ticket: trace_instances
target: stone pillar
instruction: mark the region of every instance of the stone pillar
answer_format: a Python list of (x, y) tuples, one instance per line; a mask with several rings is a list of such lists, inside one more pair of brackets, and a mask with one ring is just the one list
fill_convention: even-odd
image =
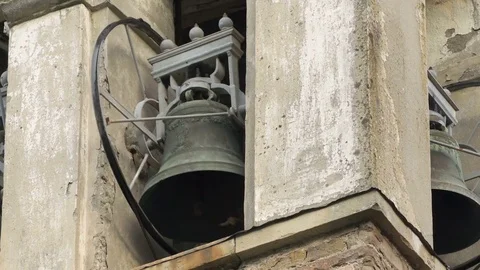
[[(0, 6), (5, 16), (11, 23), (9, 58), (9, 84), (7, 101), (6, 164), (0, 259), (0, 269), (127, 269), (153, 260), (139, 225), (116, 183), (101, 148), (93, 110), (90, 83), (90, 73), (93, 45), (100, 31), (109, 23), (127, 16), (141, 17), (163, 35), (173, 39), (172, 5), (170, 1), (119, 1), (76, 1), (1, 1)], [(101, 87), (112, 92), (125, 106), (133, 111), (135, 104), (143, 98), (124, 29), (120, 28), (111, 34), (104, 47), (100, 71)], [(127, 179), (132, 179), (136, 168), (124, 138), (126, 125), (109, 126), (109, 134), (118, 152), (118, 157)], [(156, 89), (156, 84), (151, 76), (147, 58), (156, 54), (141, 37), (130, 31), (144, 81), (148, 91)], [(105, 103), (105, 113), (113, 119), (122, 117), (112, 107)], [(133, 190), (136, 196), (143, 189), (141, 183)], [(159, 250), (159, 256), (167, 254)]]
[(432, 229), (429, 154), (429, 135), (424, 42), (424, 0), (304, 1), (251, 1), (248, 6), (248, 62), (255, 70), (248, 69), (247, 89), (249, 104), (247, 114), (251, 134), (247, 137), (247, 167), (252, 170), (247, 183), (247, 216), (248, 226), (258, 225), (312, 208), (325, 206), (337, 200), (373, 189), (378, 189), (390, 199), (405, 217), (431, 241)]

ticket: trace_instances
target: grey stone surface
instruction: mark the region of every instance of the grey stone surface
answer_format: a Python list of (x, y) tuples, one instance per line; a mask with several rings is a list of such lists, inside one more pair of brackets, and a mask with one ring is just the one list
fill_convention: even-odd
[(150, 23), (153, 28), (159, 32), (162, 36), (172, 38), (174, 37), (173, 20), (173, 0), (161, 0), (157, 1), (145, 0), (134, 0), (130, 1), (120, 0), (0, 0), (0, 19), (4, 18), (12, 24), (16, 24), (36, 18), (57, 10), (79, 4), (85, 5), (90, 11), (97, 11), (103, 8), (107, 7), (116, 13), (119, 17), (128, 17), (141, 18)]
[[(474, 30), (479, 28), (478, 23), (480, 19), (479, 12), (480, 0), (458, 1), (449, 0), (445, 1), (426, 0), (426, 4), (427, 24), (426, 24), (428, 43), (428, 65), (434, 67), (449, 61), (447, 59), (452, 55), (465, 50), (470, 42), (479, 37), (478, 32)], [(444, 77), (438, 77), (442, 81), (453, 80), (456, 78)]]
[[(121, 269), (130, 268), (153, 260), (137, 221), (116, 183), (101, 147), (92, 104), (90, 82), (90, 66), (94, 42), (101, 30), (109, 23), (119, 19), (115, 12), (107, 8), (92, 12), (82, 4), (51, 12), (37, 18), (15, 25), (11, 28), (9, 59), (8, 125), (12, 127), (6, 135), (10, 147), (6, 156), (7, 170), (5, 174), (6, 185), (3, 210), (0, 264), (0, 269)], [(114, 31), (107, 41), (101, 56), (99, 78), (101, 89), (110, 90), (119, 101), (133, 111), (135, 104), (143, 98), (140, 85), (130, 51), (125, 31)], [(126, 123), (108, 128), (109, 135), (116, 148), (120, 164), (127, 179), (132, 179), (136, 169), (132, 154), (127, 149), (125, 139)], [(131, 32), (132, 41), (135, 45), (140, 70), (149, 96), (156, 96), (156, 84), (150, 74), (150, 66), (147, 60), (155, 54), (154, 50), (135, 34)], [(123, 118), (112, 107), (103, 102), (105, 113), (113, 119)], [(146, 179), (141, 178), (133, 190), (134, 196), (139, 197)], [(158, 255), (167, 255), (159, 250)]]
[[(39, 20), (35, 20), (12, 28), (9, 55), (9, 86), (7, 100), (7, 109), (9, 113), (7, 120), (6, 144), (7, 144), (4, 198), (3, 206), (0, 269), (76, 269), (75, 263), (78, 249), (77, 237), (82, 233), (78, 223), (82, 218), (82, 213), (78, 207), (79, 186), (88, 179), (82, 177), (85, 157), (81, 147), (83, 135), (78, 131), (84, 128), (82, 121), (82, 103), (85, 97), (82, 93), (88, 88), (88, 65), (82, 64), (90, 46), (79, 46), (83, 43), (88, 44), (90, 23), (88, 10), (80, 6), (50, 14)], [(66, 20), (67, 16), (74, 16), (76, 20)]]
[(23, 18), (27, 18), (32, 16), (35, 14), (44, 14), (49, 12), (52, 10), (58, 9), (66, 6), (70, 6), (82, 2), (79, 0), (2, 0), (0, 3), (0, 8), (5, 18), (9, 21), (15, 21)]
[(252, 1), (249, 7), (249, 29), (246, 37), (255, 39), (255, 47), (247, 52), (248, 65), (255, 68), (247, 76), (247, 93), (249, 97), (247, 121), (253, 135), (247, 133), (247, 168), (253, 172), (247, 172), (247, 219), (251, 212), (254, 220), (249, 223), (257, 225), (313, 207), (325, 205), (343, 197), (360, 192), (374, 186), (386, 193), (409, 220), (418, 226), (427, 237), (431, 237), (430, 173), (428, 168), (429, 158), (425, 53), (424, 48), (424, 1), (311, 1), (293, 2), (273, 1)]
[(412, 267), (402, 255), (394, 246), (380, 231), (374, 224), (368, 222), (360, 225), (348, 228), (343, 228), (334, 233), (324, 235), (317, 238), (307, 240), (288, 247), (265, 254), (244, 262), (237, 269), (247, 270), (266, 269), (333, 269), (337, 270), (358, 269), (421, 269)]

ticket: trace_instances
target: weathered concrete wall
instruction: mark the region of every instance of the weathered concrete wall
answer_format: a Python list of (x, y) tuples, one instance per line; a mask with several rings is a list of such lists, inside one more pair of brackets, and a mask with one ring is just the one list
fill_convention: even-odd
[(49, 14), (44, 17), (21, 24), (11, 29), (9, 55), (9, 82), (7, 110), (10, 114), (7, 118), (5, 169), (5, 183), (3, 208), (0, 269), (75, 269), (75, 260), (78, 252), (77, 235), (82, 231), (78, 225), (81, 217), (78, 206), (79, 202), (77, 195), (79, 183), (87, 180), (81, 167), (85, 166), (86, 157), (83, 149), (83, 137), (79, 131), (85, 128), (83, 119), (82, 104), (86, 101), (84, 93), (88, 88), (88, 64), (83, 64), (90, 50), (90, 19), (88, 10), (81, 5)]
[(248, 270), (267, 269), (341, 269), (414, 269), (395, 247), (378, 229), (373, 223), (365, 223), (358, 226), (342, 229), (335, 233), (325, 235), (279, 250), (258, 257), (245, 262), (236, 269)]
[[(109, 2), (113, 7), (118, 9), (127, 16), (144, 19), (147, 22), (157, 31), (163, 36), (174, 40), (174, 27), (173, 20), (174, 22), (173, 1), (175, 0), (154, 0), (156, 1), (148, 0), (111, 0), (109, 1), (103, 0), (100, 2)], [(86, 0), (95, 2), (97, 0)]]
[(36, 18), (57, 10), (81, 4), (93, 11), (97, 11), (107, 7), (119, 13), (124, 17), (142, 18), (147, 22), (162, 35), (173, 39), (174, 32), (173, 21), (173, 0), (161, 0), (157, 1), (145, 0), (131, 0), (127, 1), (123, 0), (0, 0), (0, 18), (4, 18), (11, 23), (15, 24)]
[(247, 57), (250, 66), (255, 66), (254, 73), (247, 76), (249, 100), (248, 120), (255, 136), (247, 136), (247, 168), (253, 168), (254, 173), (247, 181), (248, 192), (246, 208), (253, 213), (253, 220), (245, 220), (250, 225), (257, 225), (313, 207), (325, 205), (340, 198), (375, 187), (388, 195), (407, 218), (419, 227), (426, 237), (431, 237), (430, 173), (428, 166), (419, 166), (429, 162), (427, 102), (424, 47), (424, 1), (383, 1), (365, 0), (356, 1), (248, 1), (250, 46), (254, 37), (255, 49), (249, 49)]
[[(90, 65), (94, 43), (99, 33), (108, 23), (118, 20), (118, 8), (105, 8), (93, 11), (84, 5), (76, 5), (69, 8), (51, 12), (35, 19), (13, 26), (9, 56), (8, 126), (7, 141), (10, 146), (6, 157), (7, 169), (4, 181), (10, 183), (5, 187), (0, 260), (2, 269), (123, 269), (133, 267), (153, 260), (137, 221), (117, 185), (105, 156), (101, 148), (93, 110), (90, 83)], [(133, 112), (135, 104), (143, 98), (124, 28), (119, 26), (108, 38), (101, 59), (100, 88), (111, 91), (116, 98)], [(126, 124), (108, 126), (108, 132), (118, 152), (118, 158), (127, 179), (132, 179), (138, 165), (138, 156), (133, 156), (128, 150), (125, 139)], [(150, 75), (150, 66), (146, 60), (155, 54), (134, 32), (130, 31), (140, 69), (149, 95), (154, 95), (157, 86)], [(111, 119), (123, 119), (113, 108), (103, 101), (105, 113)], [(136, 197), (143, 190), (143, 178), (133, 190)], [(174, 27), (171, 20), (163, 31), (167, 34)], [(159, 250), (158, 255), (166, 255)]]
[[(466, 51), (471, 53), (466, 57), (471, 57), (472, 50), (467, 48), (475, 39), (479, 32), (474, 30), (480, 28), (480, 1), (476, 0), (445, 0), (441, 1), (437, 0), (427, 0), (426, 4), (428, 44), (428, 66), (436, 66), (447, 61), (450, 56), (457, 54), (465, 54)], [(455, 77), (444, 77), (445, 75), (438, 78), (443, 81), (455, 80)], [(450, 63), (454, 65), (459, 63)]]

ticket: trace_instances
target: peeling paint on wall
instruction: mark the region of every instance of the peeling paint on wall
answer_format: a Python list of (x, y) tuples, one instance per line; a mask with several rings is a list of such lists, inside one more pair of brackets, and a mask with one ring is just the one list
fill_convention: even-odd
[(107, 242), (105, 237), (102, 232), (93, 237), (94, 251), (94, 262), (93, 267), (89, 268), (92, 270), (108, 270), (107, 255), (108, 252), (107, 247)]
[(449, 51), (453, 53), (456, 53), (462, 51), (466, 49), (467, 45), (472, 39), (478, 35), (477, 31), (472, 30), (472, 31), (466, 34), (457, 34), (454, 36), (448, 39), (446, 45)]

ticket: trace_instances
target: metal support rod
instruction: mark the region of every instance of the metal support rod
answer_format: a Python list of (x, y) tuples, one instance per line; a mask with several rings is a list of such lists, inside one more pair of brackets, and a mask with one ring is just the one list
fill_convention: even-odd
[(477, 130), (480, 126), (480, 120), (476, 125), (472, 132), (467, 141), (467, 144), (469, 144)]
[(135, 66), (138, 78), (141, 84), (144, 98), (147, 98), (146, 93), (146, 89), (143, 81), (139, 70), (138, 63), (133, 46), (128, 28), (128, 26), (126, 25), (124, 25), (130, 48)]
[(142, 170), (146, 163), (149, 156), (150, 155), (146, 154), (145, 155), (136, 173), (129, 186), (130, 190), (132, 190), (132, 189), (136, 183), (139, 176)]
[(478, 186), (480, 182), (480, 180), (479, 178), (474, 186), (471, 190), (472, 192), (476, 192), (475, 191)]
[[(100, 95), (101, 95), (116, 109), (125, 117), (129, 119), (135, 119), (134, 115), (131, 113), (119, 102), (111, 95), (107, 91), (103, 90), (100, 90)], [(155, 142), (157, 141), (156, 136), (145, 127), (146, 126), (139, 125), (134, 122), (133, 124), (141, 131), (151, 140)]]
[(209, 117), (218, 116), (227, 116), (230, 114), (227, 112), (220, 112), (218, 113), (213, 113), (197, 114), (185, 115), (173, 116), (155, 117), (141, 118), (129, 119), (113, 120), (108, 122), (111, 123), (116, 123), (135, 122), (143, 122), (150, 121), (169, 120), (179, 119), (196, 118)]
[(468, 150), (453, 146), (439, 141), (434, 140), (430, 140), (430, 142), (438, 145), (446, 147), (452, 149), (469, 154), (475, 156), (480, 157), (480, 153), (478, 153)]

